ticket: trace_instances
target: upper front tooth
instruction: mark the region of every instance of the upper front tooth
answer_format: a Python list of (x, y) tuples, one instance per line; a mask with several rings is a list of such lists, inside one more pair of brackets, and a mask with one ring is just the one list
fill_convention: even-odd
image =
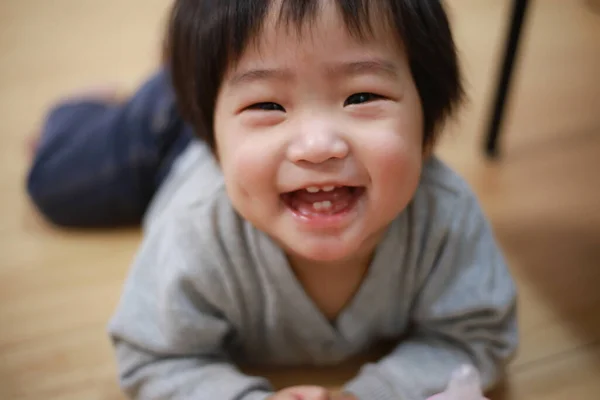
[(314, 187), (309, 187), (305, 189), (310, 193), (316, 193), (320, 191), (321, 190), (317, 187), (313, 186)]
[(326, 192), (330, 192), (334, 190), (335, 188), (335, 186), (324, 186), (322, 190)]

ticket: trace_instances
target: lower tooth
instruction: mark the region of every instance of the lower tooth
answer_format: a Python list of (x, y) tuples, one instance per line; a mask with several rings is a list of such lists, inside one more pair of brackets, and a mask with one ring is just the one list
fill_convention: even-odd
[(323, 210), (327, 210), (331, 209), (332, 205), (331, 201), (325, 201), (321, 202), (317, 202), (313, 203), (313, 208), (318, 211)]

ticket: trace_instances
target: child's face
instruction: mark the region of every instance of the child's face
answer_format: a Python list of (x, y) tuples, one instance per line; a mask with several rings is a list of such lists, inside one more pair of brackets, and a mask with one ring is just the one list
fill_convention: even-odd
[(279, 243), (291, 256), (316, 261), (344, 261), (371, 252), (388, 225), (409, 203), (418, 185), (422, 162), (422, 107), (405, 54), (394, 35), (379, 22), (372, 37), (361, 41), (352, 37), (333, 6), (326, 6), (316, 20), (298, 36), (294, 25), (288, 29), (268, 20), (256, 45), (250, 44), (235, 67), (226, 73), (217, 101), (215, 116), (215, 133), (218, 154), (230, 198), (240, 214)]

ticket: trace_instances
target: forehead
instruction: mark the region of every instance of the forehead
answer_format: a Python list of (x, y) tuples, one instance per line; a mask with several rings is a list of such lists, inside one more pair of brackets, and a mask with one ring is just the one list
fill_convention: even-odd
[[(338, 9), (338, 2), (333, 0), (324, 0), (315, 2), (315, 9), (299, 18), (282, 6), (286, 4), (281, 0), (273, 2), (260, 29), (249, 41), (236, 63), (230, 66), (230, 71), (245, 67), (248, 64), (291, 61), (300, 59), (304, 61), (312, 57), (314, 61), (323, 59), (375, 57), (377, 58), (404, 58), (404, 48), (399, 34), (390, 22), (389, 14), (373, 5), (365, 15), (352, 15), (351, 20)], [(367, 2), (372, 5), (379, 2)]]

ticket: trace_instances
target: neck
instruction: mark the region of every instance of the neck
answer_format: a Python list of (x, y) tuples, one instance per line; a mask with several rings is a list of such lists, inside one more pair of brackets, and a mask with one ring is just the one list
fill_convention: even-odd
[(334, 321), (342, 310), (348, 305), (360, 287), (366, 275), (375, 252), (376, 244), (381, 238), (377, 237), (373, 245), (365, 246), (363, 251), (354, 254), (350, 257), (341, 260), (329, 261), (315, 261), (292, 255), (288, 255), (289, 262), (297, 278), (307, 294), (321, 311), (330, 321)]
[(306, 293), (312, 300), (315, 305), (330, 322), (335, 321), (344, 308), (348, 305), (358, 291), (366, 275), (372, 256), (358, 257), (350, 261), (322, 262), (309, 261), (290, 257), (290, 263), (297, 278)]
[(317, 280), (329, 278), (335, 278), (349, 274), (362, 274), (367, 270), (372, 258), (372, 254), (364, 254), (359, 256), (355, 256), (350, 259), (337, 260), (333, 261), (319, 261), (309, 260), (292, 255), (288, 256), (289, 261), (294, 272), (301, 281), (310, 280)]

